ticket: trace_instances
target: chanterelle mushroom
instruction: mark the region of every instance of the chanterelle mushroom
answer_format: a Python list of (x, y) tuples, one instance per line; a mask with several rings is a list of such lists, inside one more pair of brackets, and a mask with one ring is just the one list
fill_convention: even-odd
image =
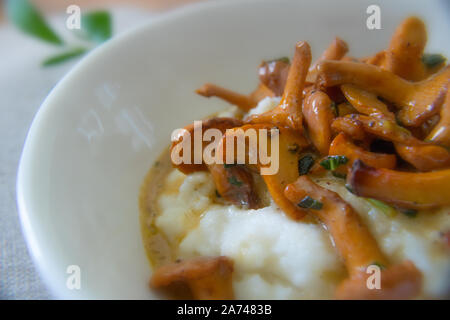
[(186, 260), (163, 266), (156, 270), (150, 280), (150, 286), (154, 288), (159, 288), (166, 287), (177, 282), (186, 284), (190, 289), (194, 299), (205, 300), (229, 300), (234, 298), (232, 282), (233, 264), (232, 260), (224, 256), (217, 257), (203, 257)]
[(398, 118), (403, 125), (410, 126), (419, 126), (431, 117), (439, 112), (447, 91), (450, 74), (450, 66), (447, 66), (437, 73), (430, 77), (420, 82), (410, 82), (398, 76), (393, 73), (376, 66), (367, 64), (354, 62), (324, 60), (318, 66), (318, 84), (324, 87), (328, 87), (345, 84), (351, 84), (356, 85), (360, 88), (371, 92), (393, 103), (400, 109), (397, 114)]
[(303, 118), (301, 108), (303, 97), (303, 90), (305, 86), (306, 77), (311, 61), (311, 50), (309, 44), (303, 41), (301, 41), (296, 44), (294, 57), (288, 74), (282, 98), (278, 106), (267, 112), (260, 114), (254, 114), (245, 121), (252, 124), (267, 124), (269, 123), (275, 126), (290, 128), (300, 132), (303, 130), (302, 121)]
[[(326, 227), (333, 239), (336, 247), (345, 263), (349, 276), (338, 288), (336, 298), (355, 299), (368, 299), (372, 298), (389, 299), (406, 299), (415, 297), (421, 290), (422, 274), (410, 261), (395, 265), (391, 265), (380, 249), (376, 241), (351, 206), (344, 201), (339, 195), (316, 184), (308, 176), (301, 176), (293, 183), (288, 185), (285, 190), (285, 195), (292, 203), (308, 209), (310, 213), (317, 217)], [(376, 289), (380, 292), (374, 293), (366, 285), (368, 275), (365, 270), (371, 265), (380, 265), (387, 268), (381, 272), (381, 288)]]

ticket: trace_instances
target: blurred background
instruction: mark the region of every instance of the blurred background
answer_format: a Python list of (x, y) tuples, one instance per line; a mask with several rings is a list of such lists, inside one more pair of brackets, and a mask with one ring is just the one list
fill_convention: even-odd
[[(106, 40), (145, 22), (162, 13), (196, 2), (201, 0), (4, 0), (0, 0), (0, 228), (0, 299), (51, 299), (52, 297), (37, 274), (30, 258), (23, 238), (16, 207), (15, 183), (19, 159), (28, 129), (40, 105), (52, 88), (74, 65), (85, 53)], [(70, 5), (77, 5), (81, 10), (82, 20), (82, 30), (68, 30), (66, 23), (69, 14), (65, 12)]]
[[(64, 12), (67, 7), (72, 4), (76, 4), (84, 9), (93, 9), (104, 8), (116, 5), (124, 5), (144, 10), (155, 12), (162, 12), (168, 10), (190, 3), (200, 1), (198, 0), (98, 0), (94, 1), (84, 0), (30, 0), (34, 5), (45, 14), (58, 13)], [(3, 4), (0, 8), (0, 18), (3, 23), (6, 18), (5, 15), (5, 7)], [(3, 3), (7, 1), (2, 0)]]

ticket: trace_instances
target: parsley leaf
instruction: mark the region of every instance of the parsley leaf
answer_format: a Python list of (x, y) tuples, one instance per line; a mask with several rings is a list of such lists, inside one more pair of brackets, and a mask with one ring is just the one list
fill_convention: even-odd
[(322, 209), (323, 205), (320, 201), (314, 199), (309, 196), (307, 196), (301, 200), (298, 204), (298, 206), (302, 208), (318, 210)]
[(422, 57), (422, 61), (428, 68), (432, 68), (445, 62), (446, 60), (446, 59), (443, 55), (439, 54), (424, 54)]
[(329, 156), (320, 162), (320, 166), (321, 164), (325, 169), (330, 170), (334, 170), (339, 166), (348, 162), (348, 158), (345, 156), (337, 155), (333, 155), (335, 156)]
[(298, 172), (300, 176), (305, 175), (308, 173), (314, 163), (314, 160), (312, 156), (310, 155), (305, 155), (305, 156), (298, 160)]
[(236, 186), (240, 187), (242, 185), (242, 181), (238, 180), (235, 176), (232, 176), (228, 178), (229, 183)]

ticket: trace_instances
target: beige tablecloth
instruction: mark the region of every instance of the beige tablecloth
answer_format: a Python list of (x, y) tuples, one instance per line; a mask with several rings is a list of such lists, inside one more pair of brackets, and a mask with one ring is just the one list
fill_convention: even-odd
[[(54, 47), (46, 45), (24, 35), (9, 25), (3, 25), (0, 29), (0, 199), (0, 299), (45, 299), (52, 298), (51, 294), (42, 282), (31, 260), (23, 237), (17, 212), (15, 187), (18, 163), (27, 132), (34, 116), (43, 100), (55, 85), (73, 66), (78, 59), (52, 67), (44, 68), (40, 66), (41, 61), (55, 51)], [(113, 14), (114, 28), (114, 36), (151, 18), (151, 14), (147, 11), (124, 7), (117, 7), (109, 10)], [(52, 25), (63, 34), (69, 31), (65, 30), (65, 16), (61, 15), (51, 19)]]

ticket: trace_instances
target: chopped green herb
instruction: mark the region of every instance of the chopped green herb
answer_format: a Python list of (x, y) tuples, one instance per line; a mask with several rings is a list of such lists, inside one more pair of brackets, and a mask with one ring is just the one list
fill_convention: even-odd
[(310, 155), (305, 155), (305, 156), (298, 160), (298, 172), (300, 176), (305, 175), (308, 173), (314, 163), (314, 160), (312, 156)]
[(228, 178), (229, 183), (236, 186), (240, 187), (242, 185), (242, 181), (240, 181), (234, 176), (232, 176)]
[(294, 143), (294, 144), (288, 146), (288, 151), (295, 154), (299, 149), (300, 148), (298, 144)]
[(322, 209), (323, 205), (321, 202), (314, 199), (309, 196), (307, 196), (301, 200), (298, 204), (298, 206), (302, 208), (318, 210)]
[(446, 60), (446, 59), (443, 55), (439, 54), (425, 54), (422, 56), (422, 60), (425, 65), (429, 68), (432, 68), (445, 62)]
[(387, 204), (381, 201), (375, 199), (369, 198), (368, 198), (365, 200), (371, 204), (371, 205), (375, 207), (381, 211), (389, 217), (392, 217), (396, 215), (397, 213), (397, 212), (394, 208)]
[(236, 164), (224, 164), (224, 168), (228, 169), (229, 168), (236, 166)]
[(159, 161), (155, 161), (153, 165), (153, 167), (157, 167), (161, 164), (160, 163)]
[(337, 155), (333, 155), (335, 156), (329, 156), (320, 162), (320, 166), (321, 164), (325, 169), (330, 170), (334, 170), (338, 167), (343, 164), (345, 164), (348, 162), (348, 158), (345, 156)]
[(410, 218), (415, 218), (417, 216), (418, 212), (417, 210), (411, 209), (400, 209), (401, 212), (406, 215)]
[(266, 61), (267, 63), (276, 62), (283, 62), (287, 64), (290, 64), (290, 59), (287, 57), (283, 57), (279, 58)]
[(332, 100), (330, 107), (332, 110), (336, 118), (337, 116), (338, 118), (339, 114), (338, 109), (335, 102), (333, 101)]
[(377, 266), (382, 270), (386, 269), (386, 265), (385, 267), (384, 265), (380, 263), (375, 261), (376, 262), (373, 262), (369, 265), (373, 265)]
[(331, 174), (335, 177), (343, 179), (346, 179), (347, 175), (345, 173), (335, 172), (337, 171), (332, 171)]
[(221, 198), (221, 195), (220, 194), (216, 189), (215, 192), (217, 198)]

